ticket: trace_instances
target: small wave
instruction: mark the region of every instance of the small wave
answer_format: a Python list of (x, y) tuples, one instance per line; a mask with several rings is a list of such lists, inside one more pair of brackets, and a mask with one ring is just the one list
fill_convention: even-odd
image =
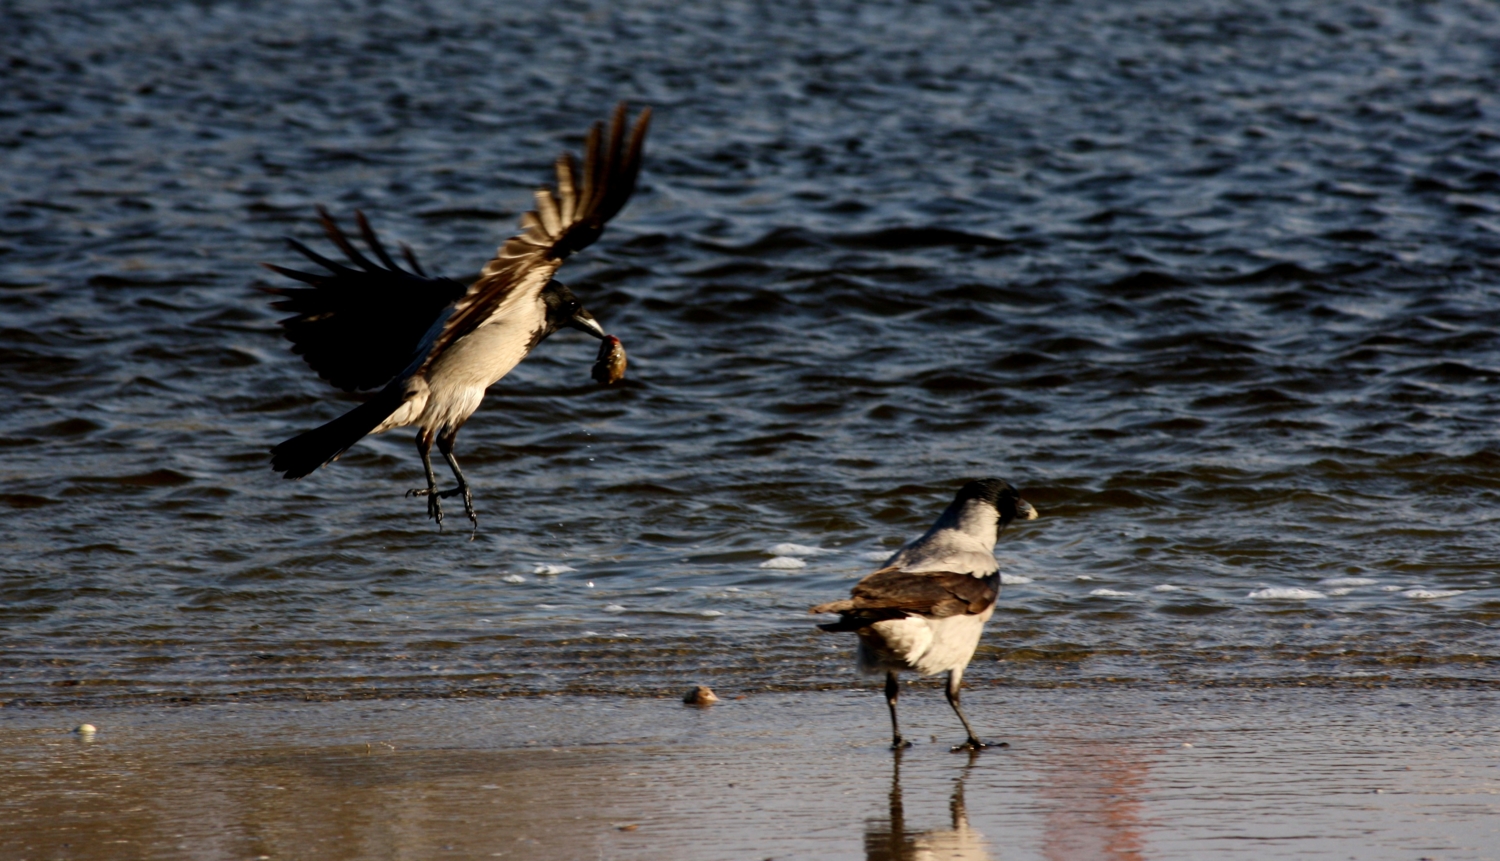
[(1309, 600), (1327, 598), (1326, 594), (1316, 590), (1294, 587), (1271, 587), (1253, 591), (1246, 596), (1251, 599), (1274, 600)]
[(847, 248), (860, 249), (904, 250), (946, 247), (965, 248), (969, 247), (1010, 248), (1015, 243), (1004, 239), (939, 227), (918, 226), (889, 228), (866, 233), (834, 235), (828, 238), (834, 243)]
[(1332, 587), (1349, 587), (1358, 586), (1375, 585), (1378, 581), (1372, 578), (1360, 577), (1332, 577), (1318, 581), (1318, 585)]
[(1004, 585), (1024, 585), (1034, 582), (1032, 578), (1021, 575), (1016, 575), (1000, 573), (1000, 582)]
[(1170, 584), (1159, 584), (1161, 585), (1153, 586), (1151, 591), (1156, 592), (1170, 592), (1181, 591), (1182, 587)]
[(758, 567), (763, 569), (790, 570), (805, 568), (808, 564), (803, 560), (795, 557), (787, 556), (778, 556), (761, 563)]
[(622, 605), (613, 603), (605, 605), (602, 609), (604, 613), (621, 613), (626, 612), (627, 608)]
[(1451, 597), (1464, 594), (1464, 590), (1432, 590), (1416, 588), (1401, 592), (1401, 596), (1409, 599), (1418, 600), (1437, 599)]
[(543, 563), (545, 564), (537, 564), (533, 570), (533, 574), (539, 576), (557, 576), (562, 574), (576, 572), (576, 568), (563, 564)]
[(1105, 597), (1130, 597), (1134, 593), (1106, 588), (1098, 588), (1093, 590), (1089, 594), (1090, 596)]
[(808, 556), (814, 556), (832, 554), (838, 551), (811, 546), (792, 543), (781, 543), (768, 548), (765, 552), (769, 555), (781, 557)]
[(528, 582), (524, 576), (517, 574), (511, 574), (502, 578), (503, 582), (515, 584)]

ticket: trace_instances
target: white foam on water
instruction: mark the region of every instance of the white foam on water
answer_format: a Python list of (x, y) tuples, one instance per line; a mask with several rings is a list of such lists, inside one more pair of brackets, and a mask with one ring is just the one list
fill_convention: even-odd
[(1362, 577), (1333, 577), (1323, 579), (1318, 581), (1318, 585), (1333, 587), (1348, 587), (1374, 585), (1379, 581), (1372, 578)]
[(1002, 573), (1000, 575), (1000, 582), (1004, 585), (1022, 585), (1034, 582), (1033, 578), (1022, 575), (1017, 575)]
[(1161, 585), (1153, 586), (1151, 591), (1156, 592), (1169, 592), (1182, 591), (1182, 587), (1170, 584), (1159, 584)]
[(1351, 588), (1337, 588), (1328, 590), (1327, 594), (1331, 597), (1339, 597), (1347, 595), (1355, 591)]
[(774, 556), (814, 556), (832, 554), (838, 551), (818, 547), (791, 543), (781, 543), (766, 549), (766, 554)]
[(1383, 586), (1380, 591), (1389, 592), (1398, 592), (1407, 589), (1416, 588), (1418, 587), (1403, 586), (1389, 585), (1387, 586)]
[(539, 576), (555, 576), (576, 571), (577, 569), (564, 564), (543, 563), (535, 566), (533, 573)]
[(699, 615), (709, 618), (721, 617), (725, 615), (725, 612), (714, 610), (703, 610)]
[(1252, 599), (1275, 600), (1304, 600), (1320, 599), (1328, 597), (1325, 593), (1315, 590), (1297, 587), (1269, 587), (1253, 591), (1246, 596)]
[(858, 558), (866, 561), (883, 562), (892, 556), (894, 552), (893, 550), (875, 550), (873, 551), (868, 551), (858, 554)]
[(527, 582), (524, 576), (517, 574), (512, 574), (502, 578), (503, 582), (515, 584)]
[(1416, 588), (1417, 589), (1410, 589), (1401, 593), (1402, 597), (1419, 600), (1445, 598), (1454, 596), (1464, 594), (1464, 590), (1432, 590)]
[(616, 604), (607, 604), (602, 608), (603, 612), (612, 613), (620, 613), (625, 612), (627, 608), (622, 605)]
[(1096, 579), (1089, 575), (1077, 575), (1074, 580), (1081, 581), (1092, 581)]
[(787, 556), (777, 556), (760, 564), (758, 567), (764, 569), (790, 570), (806, 568), (807, 564), (804, 560), (798, 558)]
[(1128, 597), (1133, 595), (1133, 593), (1106, 588), (1099, 588), (1091, 591), (1089, 596), (1108, 597)]

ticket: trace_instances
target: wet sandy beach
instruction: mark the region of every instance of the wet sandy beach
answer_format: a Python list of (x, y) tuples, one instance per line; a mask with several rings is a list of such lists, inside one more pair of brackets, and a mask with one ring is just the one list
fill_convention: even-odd
[[(921, 685), (903, 698), (904, 718), (918, 745), (898, 757), (885, 748), (885, 713), (875, 692), (854, 690), (752, 695), (700, 710), (667, 698), (571, 697), (134, 707), (87, 710), (10, 708), (0, 713), (0, 768), (8, 786), (0, 803), (0, 856), (9, 859), (426, 859), (430, 858), (663, 859), (1154, 859), (1233, 858), (1486, 859), (1500, 857), (1500, 733), (1494, 723), (1496, 695), (1491, 691), (1299, 689), (1255, 691), (1149, 688), (1038, 691), (985, 686), (966, 698), (982, 732), (1012, 745), (973, 756), (948, 752), (957, 728), (937, 689)], [(100, 728), (91, 741), (67, 731), (85, 719)]]

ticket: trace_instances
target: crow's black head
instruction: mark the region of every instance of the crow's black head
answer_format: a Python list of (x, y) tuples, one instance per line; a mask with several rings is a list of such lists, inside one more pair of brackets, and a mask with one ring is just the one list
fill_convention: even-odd
[(560, 281), (550, 280), (539, 296), (546, 307), (546, 326), (541, 339), (564, 327), (574, 328), (601, 340), (607, 337), (606, 333), (590, 312), (585, 309), (569, 288)]
[(955, 496), (954, 507), (960, 507), (971, 501), (987, 504), (995, 508), (1000, 514), (999, 529), (1018, 517), (1027, 520), (1038, 518), (1038, 511), (1020, 497), (1018, 491), (1006, 481), (996, 478), (968, 481)]

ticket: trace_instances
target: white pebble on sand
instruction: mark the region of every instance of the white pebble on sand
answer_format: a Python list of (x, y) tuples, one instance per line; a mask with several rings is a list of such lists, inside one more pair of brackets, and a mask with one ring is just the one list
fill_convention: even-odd
[(1269, 587), (1253, 591), (1246, 596), (1251, 599), (1272, 600), (1309, 600), (1327, 598), (1326, 594), (1317, 590), (1295, 587)]
[(798, 558), (787, 556), (778, 556), (761, 563), (758, 567), (764, 569), (789, 570), (806, 568), (807, 564), (804, 560)]

